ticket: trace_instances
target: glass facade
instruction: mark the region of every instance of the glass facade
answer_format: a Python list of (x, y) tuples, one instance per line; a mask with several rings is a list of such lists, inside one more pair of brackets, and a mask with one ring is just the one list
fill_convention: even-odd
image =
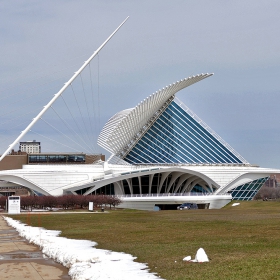
[(125, 157), (124, 160), (132, 164), (149, 163), (233, 163), (242, 163), (240, 159), (234, 155), (234, 154), (193, 118), (180, 106), (174, 101), (172, 101), (162, 114)]
[(233, 200), (252, 200), (262, 186), (266, 181), (269, 178), (267, 177), (263, 178), (261, 178), (257, 180), (239, 186), (231, 191), (232, 196)]
[(29, 164), (36, 163), (84, 163), (85, 161), (85, 156), (84, 154), (76, 155), (66, 154), (68, 155), (59, 154), (55, 155), (45, 154), (34, 154), (32, 155), (28, 155), (28, 162)]

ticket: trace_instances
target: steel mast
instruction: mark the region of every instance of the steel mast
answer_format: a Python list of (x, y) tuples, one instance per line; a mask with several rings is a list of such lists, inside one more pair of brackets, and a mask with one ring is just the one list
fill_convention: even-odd
[(74, 73), (74, 75), (70, 78), (68, 82), (64, 84), (64, 85), (54, 96), (50, 101), (32, 121), (21, 133), (16, 139), (3, 154), (0, 158), (0, 162), (11, 150), (22, 138), (32, 127), (43, 115), (51, 106), (57, 99), (68, 87), (84, 69), (91, 61), (100, 51), (114, 35), (127, 20), (130, 17), (127, 17), (119, 26), (107, 39), (92, 55), (88, 60), (84, 62), (84, 63), (78, 71)]

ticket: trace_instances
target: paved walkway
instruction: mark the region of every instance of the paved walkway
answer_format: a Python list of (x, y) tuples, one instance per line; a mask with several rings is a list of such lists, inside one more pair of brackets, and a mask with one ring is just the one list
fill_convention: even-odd
[(71, 279), (68, 275), (68, 269), (48, 258), (44, 257), (38, 247), (27, 242), (24, 238), (20, 237), (17, 231), (13, 228), (7, 225), (7, 224), (0, 213), (0, 273), (1, 279), (17, 280), (21, 279), (36, 280), (44, 279), (42, 280)]

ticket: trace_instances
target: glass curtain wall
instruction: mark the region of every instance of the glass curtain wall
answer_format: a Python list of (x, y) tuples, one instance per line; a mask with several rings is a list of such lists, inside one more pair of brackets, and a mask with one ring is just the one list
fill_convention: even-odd
[(252, 200), (262, 186), (268, 178), (269, 177), (264, 177), (266, 178), (261, 178), (257, 180), (239, 186), (231, 191), (232, 196), (233, 200)]
[(126, 156), (124, 159), (128, 162), (133, 164), (148, 163), (243, 163), (236, 156), (202, 126), (174, 101), (173, 100), (170, 104), (157, 120)]

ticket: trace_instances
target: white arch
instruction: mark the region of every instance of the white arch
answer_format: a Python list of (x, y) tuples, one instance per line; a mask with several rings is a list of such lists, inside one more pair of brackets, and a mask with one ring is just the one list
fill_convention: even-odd
[(271, 174), (255, 173), (246, 173), (239, 176), (233, 180), (223, 188), (217, 189), (215, 192), (215, 194), (224, 194), (228, 192), (237, 187), (242, 185), (253, 181), (262, 178), (271, 176), (269, 175)]
[[(127, 181), (131, 194), (133, 194), (132, 178), (138, 178), (138, 180), (143, 176), (149, 175), (149, 194), (151, 194), (150, 192), (152, 184), (152, 180), (155, 174), (162, 174), (157, 190), (157, 194), (161, 193), (162, 187), (166, 180), (170, 174), (176, 174), (173, 179), (176, 179), (172, 181), (174, 181), (179, 177), (178, 174), (185, 178), (183, 182), (187, 180), (183, 189), (182, 188), (182, 192), (184, 192), (189, 184), (198, 179), (202, 182), (208, 185), (213, 185), (219, 187), (213, 180), (201, 173), (191, 170), (186, 169), (184, 168), (173, 167), (169, 168), (160, 169), (145, 171), (139, 170), (139, 172), (127, 173), (124, 175), (116, 176), (104, 179), (99, 180), (94, 182), (94, 186), (89, 190), (85, 194), (85, 195), (89, 194), (98, 189), (104, 186), (109, 184), (118, 182), (118, 186), (122, 185), (123, 180)], [(118, 189), (121, 190), (120, 186)]]
[(45, 190), (37, 185), (28, 180), (18, 176), (10, 175), (0, 175), (0, 178), (1, 180), (9, 182), (14, 183), (27, 188), (29, 189), (45, 195), (50, 195), (50, 193)]
[(185, 173), (181, 172), (173, 172), (172, 175), (172, 177), (167, 188), (166, 192), (169, 193), (171, 188), (173, 184), (176, 180), (178, 178)]

